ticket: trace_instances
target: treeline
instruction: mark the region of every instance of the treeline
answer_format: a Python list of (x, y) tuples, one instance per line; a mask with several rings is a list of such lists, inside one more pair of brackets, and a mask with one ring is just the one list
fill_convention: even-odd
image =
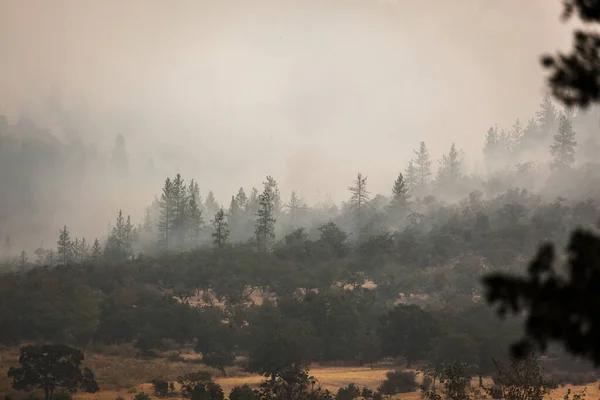
[[(334, 260), (323, 260), (312, 267), (306, 263), (302, 268), (312, 269), (313, 282), (300, 266), (294, 271), (293, 260), (242, 249), (232, 250), (221, 249), (158, 260), (139, 259), (115, 265), (86, 264), (33, 269), (24, 274), (6, 274), (0, 282), (0, 342), (9, 345), (32, 341), (50, 341), (85, 347), (93, 345), (133, 343), (144, 356), (156, 350), (172, 348), (171, 342), (181, 346), (192, 346), (203, 355), (204, 363), (221, 370), (231, 365), (237, 355), (248, 355), (246, 368), (254, 373), (271, 374), (291, 366), (304, 366), (313, 361), (370, 364), (387, 357), (403, 357), (410, 366), (419, 361), (438, 365), (458, 360), (480, 368), (491, 368), (491, 354), (500, 354), (512, 337), (511, 325), (503, 324), (486, 305), (476, 302), (465, 308), (423, 309), (416, 305), (393, 305), (380, 296), (377, 288), (369, 289), (356, 284), (351, 259), (328, 267)], [(337, 278), (335, 270), (345, 265)], [(329, 257), (335, 252), (329, 248)]]

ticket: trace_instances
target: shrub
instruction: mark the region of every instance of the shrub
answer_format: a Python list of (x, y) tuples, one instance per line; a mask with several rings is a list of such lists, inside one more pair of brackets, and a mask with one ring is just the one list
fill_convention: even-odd
[(341, 388), (338, 391), (336, 395), (336, 400), (353, 400), (358, 397), (360, 397), (361, 393), (358, 387), (355, 383), (350, 383), (347, 387)]
[(191, 397), (194, 391), (197, 386), (204, 386), (210, 382), (211, 382), (211, 374), (205, 371), (199, 371), (186, 374), (177, 378), (177, 382), (181, 385), (181, 392), (183, 397)]
[(151, 384), (152, 382), (154, 388), (154, 392), (157, 397), (167, 397), (169, 394), (169, 382), (166, 381), (161, 379), (156, 378), (151, 381)]
[(246, 384), (242, 386), (237, 386), (233, 387), (229, 395), (229, 400), (259, 400), (260, 396), (257, 392), (253, 390)]
[(144, 392), (141, 392), (137, 394), (133, 397), (133, 400), (151, 400), (150, 396)]
[(418, 385), (416, 381), (416, 373), (408, 371), (404, 372), (394, 371), (386, 374), (387, 379), (382, 383), (378, 390), (382, 395), (386, 395), (390, 397), (396, 394), (401, 393), (405, 393), (414, 391), (417, 389)]

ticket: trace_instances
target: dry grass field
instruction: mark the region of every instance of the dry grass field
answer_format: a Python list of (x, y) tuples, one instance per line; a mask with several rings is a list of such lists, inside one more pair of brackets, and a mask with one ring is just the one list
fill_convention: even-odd
[[(192, 353), (181, 355), (181, 360), (175, 361), (169, 358), (147, 359), (136, 358), (134, 349), (125, 346), (104, 348), (103, 354), (88, 354), (85, 362), (95, 373), (102, 391), (93, 395), (81, 393), (76, 395), (76, 399), (114, 400), (120, 397), (127, 400), (131, 399), (135, 394), (143, 391), (149, 394), (153, 392), (152, 385), (147, 382), (157, 377), (167, 380), (173, 381), (179, 376), (188, 372), (206, 369)], [(327, 367), (315, 365), (309, 372), (318, 379), (322, 387), (334, 392), (350, 383), (376, 388), (385, 378), (385, 374), (393, 368), (389, 365), (377, 367), (373, 369), (366, 367)], [(9, 367), (18, 364), (18, 349), (2, 349), (0, 353), (0, 396), (10, 393), (15, 399), (27, 397), (23, 394), (13, 391), (6, 376)], [(227, 395), (234, 386), (246, 384), (257, 387), (263, 378), (257, 375), (248, 374), (234, 367), (228, 377), (214, 377)], [(562, 399), (567, 390), (581, 391), (583, 387), (566, 386), (553, 392), (548, 398), (554, 400)], [(587, 400), (600, 399), (600, 391), (597, 384), (587, 386)], [(420, 392), (401, 394), (397, 399), (408, 400), (421, 399)]]

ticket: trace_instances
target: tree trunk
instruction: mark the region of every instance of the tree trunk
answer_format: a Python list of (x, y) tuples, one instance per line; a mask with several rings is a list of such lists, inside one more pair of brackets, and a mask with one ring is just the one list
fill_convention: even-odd
[(478, 375), (479, 379), (479, 387), (482, 388), (483, 386), (483, 379), (481, 374)]

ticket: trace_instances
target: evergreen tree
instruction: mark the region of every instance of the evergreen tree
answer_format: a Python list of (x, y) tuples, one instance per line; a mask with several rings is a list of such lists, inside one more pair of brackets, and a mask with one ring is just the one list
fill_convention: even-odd
[(392, 190), (392, 197), (390, 203), (390, 207), (391, 211), (396, 212), (404, 212), (407, 210), (410, 197), (409, 188), (404, 177), (402, 173), (399, 174), (393, 185)]
[(511, 149), (511, 136), (503, 129), (502, 129), (498, 138), (499, 161), (505, 162), (507, 157), (510, 153)]
[(65, 224), (64, 228), (59, 231), (59, 237), (57, 250), (58, 258), (58, 262), (62, 264), (62, 265), (66, 265), (72, 262), (72, 246), (68, 229)]
[(199, 186), (197, 182), (193, 179), (191, 179), (188, 188), (188, 195), (189, 197), (193, 197), (197, 204), (201, 203), (201, 200)]
[(281, 211), (282, 203), (280, 194), (277, 182), (276, 183), (275, 179), (271, 176), (270, 175), (266, 177), (266, 182), (262, 183), (271, 190), (273, 199), (274, 207), (274, 213), (277, 214)]
[(254, 215), (258, 212), (259, 208), (259, 194), (258, 190), (254, 187), (252, 187), (250, 196), (247, 203), (247, 211), (252, 214)]
[(198, 206), (194, 196), (191, 196), (188, 201), (187, 214), (188, 221), (189, 227), (189, 232), (191, 236), (195, 248), (199, 246), (200, 239), (200, 235), (202, 230), (203, 223), (202, 212)]
[(452, 143), (450, 150), (448, 155), (444, 155), (440, 161), (440, 165), (437, 178), (439, 183), (444, 184), (449, 183), (453, 183), (461, 176), (462, 170), (462, 160), (459, 152), (458, 152), (454, 143)]
[(276, 219), (274, 216), (274, 194), (271, 186), (265, 184), (263, 193), (258, 196), (258, 206), (257, 217), (255, 225), (255, 235), (259, 251), (269, 251), (271, 242), (275, 239), (275, 225)]
[(418, 184), (419, 180), (417, 175), (417, 171), (414, 165), (414, 161), (410, 160), (405, 172), (405, 181), (408, 188), (412, 190), (413, 189), (418, 186)]
[(487, 132), (484, 143), (484, 147), (483, 151), (485, 156), (488, 167), (495, 168), (497, 163), (500, 151), (498, 127), (490, 127)]
[(174, 218), (176, 203), (174, 195), (173, 184), (169, 177), (167, 178), (164, 185), (159, 203), (160, 214), (158, 227), (159, 235), (159, 245), (164, 251), (168, 251), (172, 240), (171, 236), (174, 224)]
[(80, 257), (80, 262), (85, 262), (87, 259), (89, 255), (89, 247), (87, 243), (85, 238), (84, 239), (83, 237), (79, 243), (79, 248), (78, 252)]
[(212, 221), (213, 228), (214, 230), (212, 234), (213, 240), (213, 245), (217, 248), (222, 248), (226, 242), (229, 235), (229, 231), (227, 222), (225, 216), (224, 210), (222, 208), (216, 212)]
[(101, 257), (102, 253), (102, 249), (99, 243), (99, 240), (96, 238), (93, 244), (91, 251), (91, 256), (92, 260), (97, 260)]
[(81, 261), (80, 248), (80, 243), (78, 238), (75, 238), (75, 240), (71, 242), (73, 259), (73, 262), (78, 263), (82, 262)]
[(361, 173), (357, 173), (357, 177), (354, 181), (354, 185), (349, 187), (348, 189), (351, 193), (350, 204), (351, 210), (352, 210), (357, 223), (357, 226), (359, 233), (362, 228), (364, 223), (364, 218), (366, 210), (367, 203), (369, 202), (369, 193), (367, 189), (367, 176), (363, 176)]
[(221, 208), (217, 201), (213, 192), (214, 191), (209, 191), (209, 192), (206, 198), (205, 203), (206, 211), (210, 214), (208, 215), (213, 215)]
[(241, 186), (235, 198), (235, 199), (240, 210), (245, 211), (247, 211), (247, 208), (248, 198), (243, 188)]
[(173, 180), (173, 186), (172, 195), (174, 204), (173, 205), (173, 211), (174, 211), (172, 220), (173, 224), (173, 238), (180, 250), (183, 249), (186, 236), (186, 221), (187, 193), (186, 185), (179, 172)]
[(550, 152), (554, 158), (552, 166), (557, 169), (563, 169), (572, 166), (575, 161), (575, 148), (577, 144), (575, 137), (575, 133), (572, 127), (571, 120), (567, 118), (564, 114), (560, 115), (558, 131), (554, 136), (554, 141), (550, 148)]
[(414, 151), (416, 158), (414, 161), (418, 179), (418, 185), (423, 186), (428, 183), (431, 173), (431, 162), (428, 150), (425, 144), (425, 142), (421, 142), (419, 149)]
[(510, 142), (510, 151), (513, 156), (518, 156), (521, 147), (521, 143), (523, 139), (524, 134), (524, 130), (521, 124), (519, 119), (517, 119), (511, 130), (509, 138)]
[(231, 216), (235, 216), (239, 215), (240, 211), (241, 211), (236, 199), (234, 195), (232, 195), (231, 198), (229, 209), (229, 215)]
[(285, 206), (288, 210), (290, 216), (290, 220), (294, 223), (299, 214), (302, 210), (306, 209), (306, 205), (302, 199), (298, 195), (294, 189), (291, 193), (289, 202)]
[(544, 139), (551, 135), (552, 133), (556, 131), (558, 114), (556, 108), (552, 102), (550, 96), (547, 92), (541, 101), (540, 108), (536, 114), (538, 127), (539, 139)]
[(112, 230), (108, 237), (104, 250), (105, 257), (110, 260), (117, 261), (128, 257), (132, 251), (133, 227), (129, 217), (125, 219), (121, 210), (119, 210), (115, 226), (112, 227)]

